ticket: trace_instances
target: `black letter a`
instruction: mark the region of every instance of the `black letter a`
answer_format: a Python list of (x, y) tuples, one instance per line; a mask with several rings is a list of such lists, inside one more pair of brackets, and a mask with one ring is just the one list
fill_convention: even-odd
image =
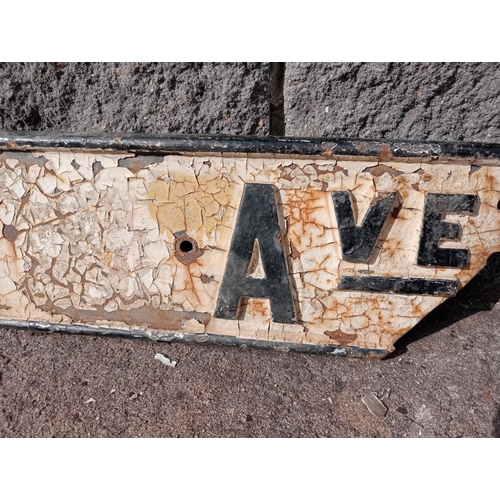
[[(279, 238), (279, 226), (273, 186), (265, 184), (245, 184), (242, 199), (225, 270), (214, 315), (217, 318), (236, 319), (241, 297), (254, 298), (269, 298), (273, 322), (281, 323), (295, 323), (295, 316), (283, 248)], [(252, 263), (255, 251), (259, 252), (265, 277), (257, 278), (249, 276), (249, 270), (256, 266)]]

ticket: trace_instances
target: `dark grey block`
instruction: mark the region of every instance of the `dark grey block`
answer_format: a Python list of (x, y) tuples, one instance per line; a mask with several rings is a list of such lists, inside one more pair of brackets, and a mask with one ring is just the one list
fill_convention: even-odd
[(289, 63), (286, 68), (284, 92), (285, 104), (286, 136), (333, 136), (375, 138), (395, 138), (500, 142), (500, 63)]
[(45, 130), (83, 132), (89, 131), (169, 133), (269, 134), (269, 67), (263, 63), (25, 63), (2, 63), (0, 67), (0, 127), (5, 130)]

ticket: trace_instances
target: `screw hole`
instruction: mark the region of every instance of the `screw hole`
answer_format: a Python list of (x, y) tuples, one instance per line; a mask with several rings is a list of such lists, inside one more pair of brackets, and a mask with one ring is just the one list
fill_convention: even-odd
[(185, 240), (180, 243), (179, 248), (183, 253), (188, 253), (192, 251), (193, 251), (193, 244), (189, 240)]
[(175, 242), (175, 255), (179, 261), (184, 264), (188, 265), (196, 261), (204, 252), (204, 250), (199, 248), (197, 242), (193, 239), (184, 234), (178, 237)]

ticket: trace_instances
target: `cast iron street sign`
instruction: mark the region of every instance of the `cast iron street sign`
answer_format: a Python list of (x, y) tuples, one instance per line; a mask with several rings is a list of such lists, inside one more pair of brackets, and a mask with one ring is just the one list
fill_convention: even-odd
[(211, 342), (381, 357), (392, 351), (394, 342), (448, 297), (455, 295), (485, 264), (491, 254), (500, 250), (500, 145), (470, 143), (427, 143), (233, 137), (37, 134), (0, 132), (0, 325), (79, 333), (124, 335), (161, 340)]

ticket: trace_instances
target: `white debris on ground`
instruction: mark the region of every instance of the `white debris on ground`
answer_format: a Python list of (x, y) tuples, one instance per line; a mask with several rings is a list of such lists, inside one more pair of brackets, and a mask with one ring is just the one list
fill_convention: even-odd
[(159, 353), (157, 353), (154, 358), (154, 359), (158, 360), (164, 364), (172, 368), (176, 366), (177, 362), (178, 361), (171, 360), (163, 355)]
[(390, 397), (391, 392), (391, 388), (387, 388), (383, 390), (378, 392), (377, 394), (378, 398), (382, 401)]
[(383, 418), (387, 412), (387, 408), (373, 392), (368, 392), (362, 399), (362, 401), (370, 412), (371, 413), (378, 418)]
[(88, 399), (86, 402), (85, 400), (85, 404), (96, 403), (96, 400), (93, 398)]

